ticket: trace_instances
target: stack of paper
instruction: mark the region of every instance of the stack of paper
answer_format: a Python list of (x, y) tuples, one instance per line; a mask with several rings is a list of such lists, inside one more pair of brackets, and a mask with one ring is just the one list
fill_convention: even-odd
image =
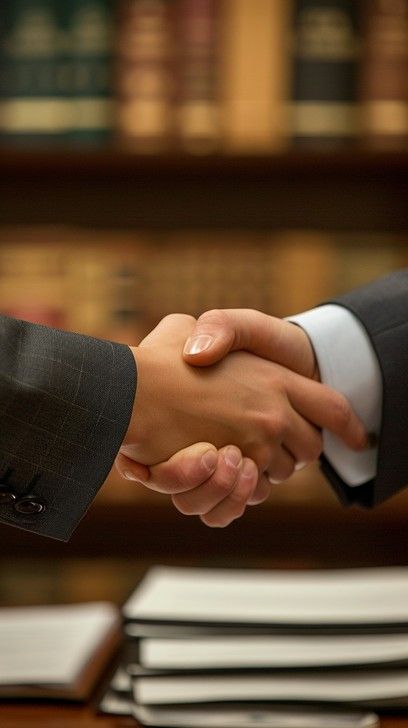
[(7, 608), (0, 609), (0, 697), (48, 697), (80, 700), (87, 697), (119, 642), (120, 636), (119, 610), (112, 603), (99, 602), (93, 603), (37, 607)]
[(121, 701), (144, 725), (181, 726), (278, 725), (284, 710), (285, 726), (295, 726), (308, 718), (313, 722), (326, 711), (326, 724), (338, 720), (343, 725), (371, 725), (374, 715), (357, 711), (387, 707), (408, 708), (408, 568), (319, 571), (286, 571), (220, 570), (156, 567), (150, 571), (123, 607), (128, 648), (124, 667), (117, 675), (105, 702), (106, 709)]

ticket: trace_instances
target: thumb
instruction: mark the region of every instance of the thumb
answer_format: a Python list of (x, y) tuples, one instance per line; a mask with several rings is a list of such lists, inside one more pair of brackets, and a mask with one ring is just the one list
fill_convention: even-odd
[(130, 480), (138, 480), (150, 489), (161, 493), (174, 494), (190, 490), (204, 483), (216, 470), (218, 459), (218, 451), (214, 446), (208, 443), (202, 442), (190, 446), (174, 454), (169, 460), (147, 468), (120, 452), (116, 459), (116, 465), (122, 476)]
[(228, 309), (209, 311), (200, 316), (193, 328), (185, 344), (183, 353), (184, 359), (189, 365), (204, 366), (211, 365), (225, 357), (230, 351), (245, 350), (286, 367), (304, 376), (316, 378), (317, 364), (309, 338), (301, 328), (287, 321), (250, 309)]

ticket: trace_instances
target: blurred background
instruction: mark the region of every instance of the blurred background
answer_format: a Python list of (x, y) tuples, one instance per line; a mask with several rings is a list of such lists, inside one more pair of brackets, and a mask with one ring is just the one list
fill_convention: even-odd
[[(251, 307), (280, 317), (312, 307), (324, 299), (408, 264), (408, 0), (1, 0), (0, 19), (0, 311), (11, 316), (135, 345), (168, 312), (185, 312), (195, 315), (214, 307)], [(106, 598), (121, 601), (149, 563), (169, 563), (300, 567), (407, 563), (408, 490), (372, 512), (341, 507), (314, 465), (273, 490), (270, 499), (224, 531), (206, 529), (198, 520), (178, 515), (165, 497), (111, 475), (69, 544), (62, 544), (3, 525), (0, 529), (0, 601), (1, 605)]]

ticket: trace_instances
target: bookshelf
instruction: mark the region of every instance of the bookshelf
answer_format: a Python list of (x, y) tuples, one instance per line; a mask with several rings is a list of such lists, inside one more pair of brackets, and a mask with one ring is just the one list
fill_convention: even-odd
[(306, 152), (295, 151), (277, 154), (241, 155), (140, 155), (117, 149), (94, 150), (85, 148), (76, 150), (10, 151), (0, 150), (0, 224), (74, 224), (97, 227), (164, 229), (171, 228), (198, 228), (266, 229), (291, 228), (353, 231), (408, 232), (408, 151), (372, 152), (362, 150)]
[[(23, 3), (6, 0), (0, 14), (3, 23), (0, 36), (0, 169), (0, 310), (7, 310), (10, 296), (19, 312), (19, 291), (14, 297), (13, 246), (20, 247), (20, 261), (29, 256), (31, 239), (41, 246), (45, 262), (48, 249), (65, 261), (75, 273), (72, 287), (67, 278), (26, 280), (26, 300), (41, 290), (50, 317), (53, 291), (58, 290), (58, 317), (69, 299), (77, 300), (76, 310), (60, 325), (84, 326), (83, 299), (71, 292), (90, 290), (87, 333), (115, 338), (96, 310), (103, 297), (102, 258), (92, 269), (91, 250), (106, 251), (110, 234), (119, 249), (115, 283), (109, 286), (109, 316), (131, 313), (128, 288), (135, 282), (134, 303), (148, 313), (124, 319), (121, 335), (127, 336), (137, 322), (133, 344), (167, 312), (186, 309), (174, 295), (177, 265), (168, 273), (166, 297), (159, 274), (153, 293), (147, 294), (155, 267), (164, 272), (177, 246), (185, 252), (189, 236), (196, 246), (182, 280), (192, 279), (208, 240), (206, 293), (189, 288), (188, 312), (194, 314), (215, 306), (250, 306), (283, 316), (408, 262), (408, 117), (406, 113), (406, 56), (404, 42), (408, 29), (407, 4), (366, 3), (347, 0), (324, 3), (313, 0), (153, 0), (142, 3), (122, 0)], [(111, 477), (68, 549), (81, 553), (103, 547), (107, 530), (113, 534), (108, 547), (121, 554), (128, 549), (155, 551), (158, 532), (164, 548), (177, 550), (176, 535), (195, 552), (240, 551), (240, 540), (252, 543), (254, 524), (259, 538), (253, 552), (268, 548), (291, 549), (285, 522), (294, 523), (299, 549), (316, 521), (328, 518), (338, 541), (344, 528), (351, 535), (356, 522), (340, 508), (315, 468), (295, 477), (290, 488), (275, 488), (268, 505), (253, 510), (226, 535), (203, 528), (195, 519), (180, 518), (162, 498)], [(376, 530), (382, 514), (389, 527), (408, 511), (408, 492), (373, 514), (360, 513), (362, 533), (375, 532), (378, 545), (385, 541)], [(234, 235), (243, 259), (227, 278), (233, 295), (222, 296), (220, 269), (234, 245)], [(21, 540), (46, 553), (49, 543), (6, 528), (0, 535), (12, 554)], [(242, 287), (244, 266), (253, 278), (252, 286)], [(392, 63), (388, 64), (390, 22), (393, 30)], [(330, 528), (325, 532), (328, 552), (332, 550)], [(8, 255), (9, 279), (4, 276), (4, 255)], [(384, 67), (394, 82), (382, 84)], [(112, 303), (121, 286), (121, 306)], [(152, 534), (145, 525), (159, 524)], [(317, 275), (305, 281), (312, 267)], [(90, 276), (80, 280), (82, 267)], [(45, 42), (33, 44), (33, 34)]]

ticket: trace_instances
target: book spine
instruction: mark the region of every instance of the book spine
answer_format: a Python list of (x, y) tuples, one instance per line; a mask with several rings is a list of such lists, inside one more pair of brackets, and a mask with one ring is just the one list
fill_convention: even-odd
[(60, 51), (57, 6), (52, 0), (3, 0), (1, 9), (0, 68), (0, 137), (5, 141), (24, 142), (47, 141), (64, 138), (70, 125), (71, 108), (65, 95), (64, 80), (59, 72)]
[(352, 0), (296, 0), (293, 29), (293, 77), (291, 119), (290, 125), (295, 143), (321, 145), (343, 143), (357, 138), (357, 67), (359, 42), (358, 29), (358, 4)]
[(363, 5), (364, 12), (362, 20), (363, 30), (362, 56), (360, 86), (361, 111), (363, 139), (370, 145), (376, 147), (388, 147), (399, 146), (407, 142), (408, 138), (408, 0), (399, 0), (395, 2), (382, 2), (378, 0), (366, 0)]
[(107, 141), (112, 131), (113, 125), (113, 86), (114, 16), (114, 7), (113, 0), (71, 0), (69, 4), (69, 32), (71, 65), (72, 63), (74, 125), (72, 138), (76, 141), (97, 142)]
[(287, 142), (287, 127), (286, 110), (289, 85), (288, 47), (292, 4), (291, 0), (226, 0), (223, 4), (220, 32), (222, 51), (220, 76), (221, 80), (221, 98), (222, 129), (226, 151), (235, 152), (261, 152), (281, 149)]
[(184, 147), (189, 151), (211, 151), (216, 148), (219, 137), (218, 60), (218, 46), (217, 39), (219, 3), (214, 0), (177, 0), (175, 11), (175, 48), (177, 56), (176, 68), (175, 99), (176, 133)]
[(171, 53), (171, 20), (169, 3), (165, 0), (122, 0), (119, 5), (118, 60), (117, 78), (118, 94), (117, 125), (120, 138), (140, 151), (151, 152), (159, 151), (167, 146), (171, 135), (171, 100), (173, 95), (172, 88), (174, 77)]

